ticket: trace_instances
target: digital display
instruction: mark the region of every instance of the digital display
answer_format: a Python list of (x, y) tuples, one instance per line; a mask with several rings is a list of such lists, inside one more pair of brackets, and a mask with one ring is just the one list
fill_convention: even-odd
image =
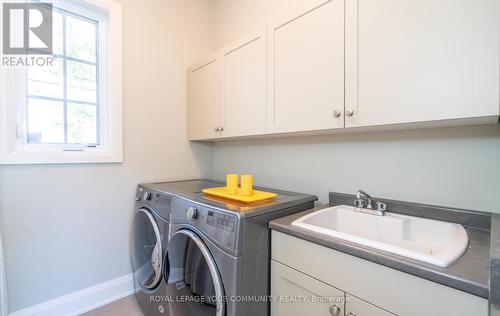
[(217, 213), (212, 212), (214, 211), (208, 211), (207, 216), (206, 222), (210, 225), (215, 227), (223, 231), (230, 232), (234, 232), (235, 230), (236, 220), (233, 216)]

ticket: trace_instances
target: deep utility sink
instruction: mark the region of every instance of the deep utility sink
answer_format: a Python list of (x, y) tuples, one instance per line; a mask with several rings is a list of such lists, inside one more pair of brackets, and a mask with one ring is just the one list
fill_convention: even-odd
[(441, 267), (447, 267), (461, 256), (467, 248), (469, 240), (467, 233), (463, 226), (458, 224), (391, 213), (381, 216), (357, 212), (355, 207), (342, 205), (319, 210), (304, 216), (294, 221), (292, 225), (314, 232), (361, 245), (366, 246), (424, 262)]

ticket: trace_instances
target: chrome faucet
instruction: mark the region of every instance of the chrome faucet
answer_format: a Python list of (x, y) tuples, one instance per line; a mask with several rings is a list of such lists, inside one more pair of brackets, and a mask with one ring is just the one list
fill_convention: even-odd
[(364, 208), (365, 206), (365, 202), (364, 198), (368, 199), (367, 200), (367, 203), (366, 208), (371, 209), (373, 209), (372, 201), (372, 197), (368, 194), (362, 190), (358, 190), (357, 193), (356, 198), (354, 202), (355, 206), (360, 208)]
[[(373, 200), (371, 196), (367, 193), (362, 190), (358, 190), (354, 202), (355, 207), (357, 211), (374, 215), (384, 216), (387, 210), (387, 205), (384, 203), (379, 201), (375, 203), (376, 205), (376, 209), (373, 208)], [(364, 206), (366, 201), (366, 207)]]

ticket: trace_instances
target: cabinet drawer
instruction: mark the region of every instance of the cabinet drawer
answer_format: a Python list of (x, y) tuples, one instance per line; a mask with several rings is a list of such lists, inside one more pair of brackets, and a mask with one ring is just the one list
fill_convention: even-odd
[(346, 308), (345, 315), (348, 316), (396, 316), (393, 314), (380, 308), (353, 296), (346, 293)]
[(338, 316), (344, 316), (345, 293), (335, 288), (293, 269), (275, 261), (271, 261), (271, 290), (274, 300), (271, 304), (271, 316), (278, 316), (329, 315)]

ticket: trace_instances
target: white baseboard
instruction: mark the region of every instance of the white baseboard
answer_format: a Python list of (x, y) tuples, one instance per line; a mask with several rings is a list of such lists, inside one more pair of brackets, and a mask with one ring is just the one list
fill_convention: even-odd
[(29, 307), (10, 313), (9, 316), (70, 316), (79, 315), (130, 295), (134, 293), (134, 283), (133, 274), (129, 274), (82, 290), (75, 292)]

